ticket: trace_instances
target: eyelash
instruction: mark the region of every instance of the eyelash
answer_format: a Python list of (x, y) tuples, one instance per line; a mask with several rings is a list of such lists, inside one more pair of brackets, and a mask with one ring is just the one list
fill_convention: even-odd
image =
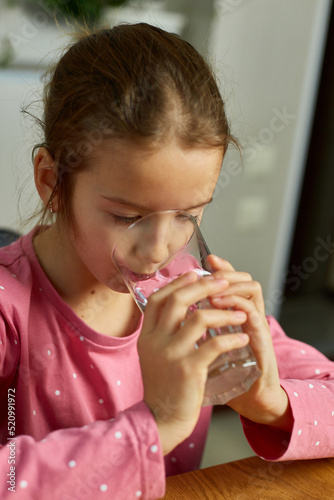
[[(178, 217), (180, 220), (185, 222), (188, 221), (188, 217), (186, 215), (180, 214)], [(187, 214), (191, 216), (198, 224), (199, 220), (199, 216), (197, 215)]]
[(112, 214), (110, 214), (116, 223), (123, 224), (131, 224), (135, 222), (141, 218), (140, 216), (131, 217), (121, 216), (116, 215), (111, 213)]
[[(123, 224), (131, 224), (141, 219), (141, 216), (128, 217), (124, 216), (119, 216), (115, 214), (112, 213), (110, 214), (116, 223)], [(182, 214), (181, 213), (178, 217), (179, 219), (184, 221), (188, 220), (186, 216)], [(196, 215), (191, 216), (194, 218), (196, 222), (199, 222), (199, 217), (200, 216)]]

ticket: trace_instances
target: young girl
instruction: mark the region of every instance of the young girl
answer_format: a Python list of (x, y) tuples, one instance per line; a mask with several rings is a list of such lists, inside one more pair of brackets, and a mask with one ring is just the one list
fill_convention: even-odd
[[(82, 37), (68, 49), (52, 72), (45, 94), (44, 143), (34, 150), (35, 184), (45, 207), (40, 225), (11, 245), (0, 250), (0, 346), (1, 406), (0, 495), (5, 500), (15, 491), (17, 499), (159, 499), (164, 493), (166, 476), (199, 468), (211, 412), (210, 407), (201, 407), (208, 367), (219, 354), (250, 343), (263, 374), (248, 391), (227, 403), (240, 414), (246, 436), (255, 452), (267, 460), (301, 459), (334, 456), (334, 364), (311, 347), (287, 338), (274, 318), (266, 318), (261, 288), (247, 273), (235, 271), (227, 261), (211, 255), (214, 279), (200, 278), (191, 271), (152, 294), (143, 318), (130, 295), (109, 289), (108, 284), (117, 271), (112, 265), (111, 251), (118, 235), (131, 223), (154, 211), (183, 210), (201, 219), (205, 206), (211, 201), (225, 152), (232, 139), (224, 112), (224, 106), (210, 69), (193, 47), (178, 37), (146, 24), (116, 26)], [(206, 328), (241, 324), (245, 333), (215, 337), (194, 350), (194, 345)], [(216, 307), (185, 316), (189, 305), (209, 296)]]

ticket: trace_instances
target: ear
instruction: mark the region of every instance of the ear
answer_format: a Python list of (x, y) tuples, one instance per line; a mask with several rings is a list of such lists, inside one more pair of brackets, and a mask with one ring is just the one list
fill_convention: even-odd
[[(57, 179), (57, 171), (54, 160), (49, 152), (45, 147), (41, 147), (36, 155), (34, 159), (34, 172), (35, 184), (38, 192), (45, 206), (47, 206), (50, 200), (52, 194), (56, 185)], [(57, 192), (52, 199), (53, 207), (54, 212), (57, 212), (59, 208), (58, 203)]]

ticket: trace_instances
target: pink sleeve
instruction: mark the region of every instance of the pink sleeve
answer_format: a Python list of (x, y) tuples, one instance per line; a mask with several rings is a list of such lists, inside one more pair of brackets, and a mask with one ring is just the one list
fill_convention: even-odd
[(11, 382), (15, 375), (20, 356), (19, 336), (14, 328), (10, 329), (7, 323), (4, 319), (0, 310), (0, 401), (3, 401), (7, 396), (7, 388), (10, 387)]
[(141, 402), (123, 412), (113, 421), (98, 421), (81, 428), (71, 428), (54, 431), (38, 443), (32, 437), (23, 435), (11, 440), (0, 449), (0, 468), (2, 477), (0, 483), (0, 498), (4, 500), (11, 499), (14, 490), (16, 500), (32, 500), (38, 498), (46, 498), (50, 500), (72, 500), (83, 498), (98, 500), (108, 498), (127, 499), (156, 499), (163, 496), (165, 488), (165, 474), (164, 461), (154, 418), (145, 403)]
[(334, 457), (334, 363), (314, 348), (301, 342), (287, 337), (281, 327), (273, 317), (268, 317), (268, 321), (272, 335), (279, 371), (281, 385), (288, 396), (294, 419), (294, 425), (291, 434), (271, 427), (255, 423), (243, 417), (241, 419), (245, 435), (254, 452), (266, 460), (289, 460)]

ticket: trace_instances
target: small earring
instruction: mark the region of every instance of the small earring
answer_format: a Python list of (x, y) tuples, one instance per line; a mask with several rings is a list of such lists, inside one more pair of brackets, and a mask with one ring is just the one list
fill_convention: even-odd
[(51, 214), (54, 213), (53, 209), (53, 205), (51, 200), (49, 203), (49, 211)]

